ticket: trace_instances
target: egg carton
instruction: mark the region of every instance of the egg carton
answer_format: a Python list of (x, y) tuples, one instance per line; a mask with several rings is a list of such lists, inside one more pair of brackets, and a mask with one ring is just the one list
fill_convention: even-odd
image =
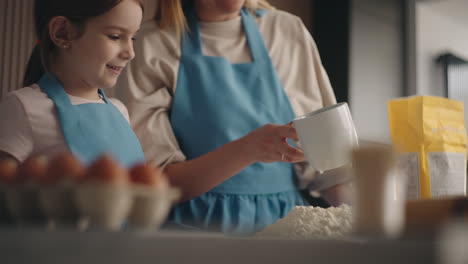
[(95, 229), (102, 229), (110, 231), (117, 231), (125, 229), (152, 232), (157, 231), (166, 218), (172, 205), (180, 196), (180, 191), (175, 188), (157, 188), (140, 184), (129, 184), (123, 185), (90, 181), (82, 183), (75, 183), (65, 180), (56, 184), (50, 185), (41, 185), (32, 183), (22, 184), (1, 184), (0, 189), (4, 197), (5, 206), (15, 222), (21, 226), (36, 225), (43, 225), (49, 228), (73, 227), (80, 230)]

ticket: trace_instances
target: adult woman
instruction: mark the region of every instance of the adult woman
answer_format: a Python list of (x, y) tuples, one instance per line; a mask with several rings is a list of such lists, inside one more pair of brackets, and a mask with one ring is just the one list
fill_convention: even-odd
[[(161, 1), (156, 23), (152, 21), (142, 26), (141, 39), (136, 44), (137, 54), (118, 90), (119, 95), (129, 108), (133, 126), (142, 143), (147, 159), (164, 168), (171, 182), (182, 189), (185, 201), (174, 208), (170, 218), (178, 223), (242, 234), (254, 232), (286, 215), (293, 206), (304, 204), (295, 184), (293, 163), (305, 161), (301, 150), (288, 144), (286, 138), (297, 140), (296, 132), (290, 123), (296, 114), (301, 114), (336, 102), (326, 74), (321, 65), (314, 42), (299, 19), (284, 12), (272, 10), (266, 1), (232, 0), (200, 0), (188, 1), (172, 0)], [(332, 177), (325, 183), (317, 189), (324, 189), (345, 182), (343, 178)], [(302, 162), (301, 172), (313, 173)]]

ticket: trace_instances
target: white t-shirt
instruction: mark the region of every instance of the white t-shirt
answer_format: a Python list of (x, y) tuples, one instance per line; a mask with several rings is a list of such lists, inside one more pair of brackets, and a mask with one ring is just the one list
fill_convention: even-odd
[[(0, 104), (0, 150), (11, 155), (21, 162), (31, 156), (41, 155), (49, 157), (68, 151), (68, 149), (59, 123), (58, 116), (54, 103), (40, 88), (37, 84), (11, 92), (4, 98)], [(89, 103), (105, 103), (102, 99), (98, 100), (91, 100), (70, 95), (68, 95), (73, 105)], [(123, 115), (128, 122), (129, 116), (126, 108), (118, 99), (109, 99)]]
[[(180, 39), (174, 31), (160, 29), (154, 21), (149, 21), (142, 25), (135, 47), (136, 56), (120, 79), (115, 91), (118, 98), (124, 102), (129, 109), (132, 125), (142, 145), (147, 160), (158, 166), (164, 166), (170, 163), (184, 161), (186, 157), (181, 150), (172, 129), (169, 118), (173, 96), (176, 92), (177, 80), (181, 54)], [(269, 10), (265, 15), (256, 17), (256, 21), (263, 37), (271, 59), (280, 80), (297, 116), (334, 104), (336, 100), (328, 77), (322, 65), (316, 44), (299, 17), (278, 10)], [(240, 63), (252, 61), (250, 51), (242, 25), (241, 16), (231, 20), (211, 23), (200, 22), (200, 31), (204, 56), (223, 56), (232, 63)], [(295, 166), (300, 179), (305, 185), (311, 178), (315, 180), (314, 189), (323, 189), (348, 180), (343, 177), (334, 175), (324, 175), (317, 179), (315, 172), (305, 161)]]

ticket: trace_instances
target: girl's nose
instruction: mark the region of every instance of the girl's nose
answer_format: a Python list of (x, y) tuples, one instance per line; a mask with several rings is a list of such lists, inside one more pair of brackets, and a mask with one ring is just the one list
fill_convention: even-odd
[(133, 46), (133, 42), (129, 42), (124, 48), (121, 55), (125, 60), (132, 60), (135, 56), (135, 54)]

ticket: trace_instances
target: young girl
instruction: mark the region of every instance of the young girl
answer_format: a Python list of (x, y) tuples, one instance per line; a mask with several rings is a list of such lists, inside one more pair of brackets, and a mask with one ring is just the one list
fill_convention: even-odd
[(25, 87), (7, 95), (0, 104), (0, 158), (13, 158), (20, 162), (33, 155), (50, 156), (70, 150), (87, 165), (103, 152), (110, 154), (124, 165), (129, 166), (144, 159), (140, 143), (130, 127), (128, 113), (124, 105), (117, 100), (107, 98), (101, 89), (114, 86), (122, 70), (134, 56), (133, 41), (142, 21), (143, 7), (140, 0), (86, 0), (74, 1), (52, 0), (35, 0), (34, 17), (37, 42), (29, 61), (23, 83)]

